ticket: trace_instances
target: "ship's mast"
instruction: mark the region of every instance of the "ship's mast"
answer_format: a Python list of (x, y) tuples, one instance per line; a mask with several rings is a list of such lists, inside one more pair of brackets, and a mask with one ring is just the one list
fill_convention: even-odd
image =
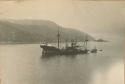
[(86, 50), (87, 48), (88, 36), (86, 34), (85, 40), (85, 42)]
[(57, 36), (58, 42), (58, 49), (60, 46), (59, 41), (60, 43), (60, 38), (59, 27), (58, 28), (58, 32)]
[(87, 45), (88, 39), (87, 35), (85, 35), (84, 42), (85, 49), (87, 49)]

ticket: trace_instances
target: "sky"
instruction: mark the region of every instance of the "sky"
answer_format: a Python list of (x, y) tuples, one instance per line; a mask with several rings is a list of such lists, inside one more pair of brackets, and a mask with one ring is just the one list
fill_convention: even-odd
[(0, 0), (0, 19), (2, 20), (9, 19), (36, 19), (49, 20), (53, 21), (62, 26), (69, 28), (74, 28), (88, 33), (93, 36), (97, 38), (111, 39), (115, 39), (118, 38), (122, 39), (124, 38), (125, 28), (125, 1), (93, 1), (75, 0)]

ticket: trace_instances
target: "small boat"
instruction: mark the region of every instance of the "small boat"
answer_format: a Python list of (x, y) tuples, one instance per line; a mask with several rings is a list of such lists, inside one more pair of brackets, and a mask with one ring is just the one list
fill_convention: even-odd
[(91, 50), (91, 53), (97, 53), (97, 48), (95, 46), (95, 48)]
[(99, 51), (103, 51), (101, 48)]
[[(67, 43), (65, 47), (65, 48), (60, 49), (60, 36), (59, 29), (58, 27), (58, 31), (57, 38), (58, 36), (57, 40), (58, 38), (57, 44), (58, 42), (57, 47), (50, 45), (46, 43), (41, 44), (40, 46), (43, 50), (42, 51), (42, 55), (72, 55), (83, 54), (87, 54), (89, 50), (88, 51), (87, 47), (84, 49), (79, 49), (80, 46), (78, 46), (76, 41), (72, 40), (71, 45), (72, 46), (67, 46)], [(89, 40), (85, 40), (85, 44), (87, 45), (87, 41)]]

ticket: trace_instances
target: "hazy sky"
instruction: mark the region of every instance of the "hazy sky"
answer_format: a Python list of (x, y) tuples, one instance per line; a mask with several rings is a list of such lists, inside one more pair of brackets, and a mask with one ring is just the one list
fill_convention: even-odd
[(99, 38), (100, 37), (107, 39), (115, 37), (114, 38), (121, 36), (123, 37), (123, 36), (125, 32), (125, 1), (92, 1), (74, 0), (0, 0), (0, 19), (42, 19), (49, 20), (53, 21), (62, 26), (66, 27), (77, 28), (80, 30), (87, 32), (95, 37)]

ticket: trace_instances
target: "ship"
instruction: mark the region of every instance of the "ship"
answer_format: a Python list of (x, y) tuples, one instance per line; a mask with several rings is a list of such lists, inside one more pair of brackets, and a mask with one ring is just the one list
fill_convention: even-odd
[(59, 29), (58, 27), (57, 40), (57, 47), (51, 45), (47, 43), (43, 43), (39, 46), (42, 48), (42, 55), (46, 56), (61, 55), (74, 55), (83, 54), (87, 54), (89, 50), (87, 48), (87, 43), (88, 39), (86, 38), (84, 41), (84, 47), (83, 45), (84, 49), (79, 48), (82, 46), (77, 45), (77, 41), (72, 40), (69, 47), (67, 44), (67, 41), (66, 44), (65, 48), (60, 48), (60, 34)]

